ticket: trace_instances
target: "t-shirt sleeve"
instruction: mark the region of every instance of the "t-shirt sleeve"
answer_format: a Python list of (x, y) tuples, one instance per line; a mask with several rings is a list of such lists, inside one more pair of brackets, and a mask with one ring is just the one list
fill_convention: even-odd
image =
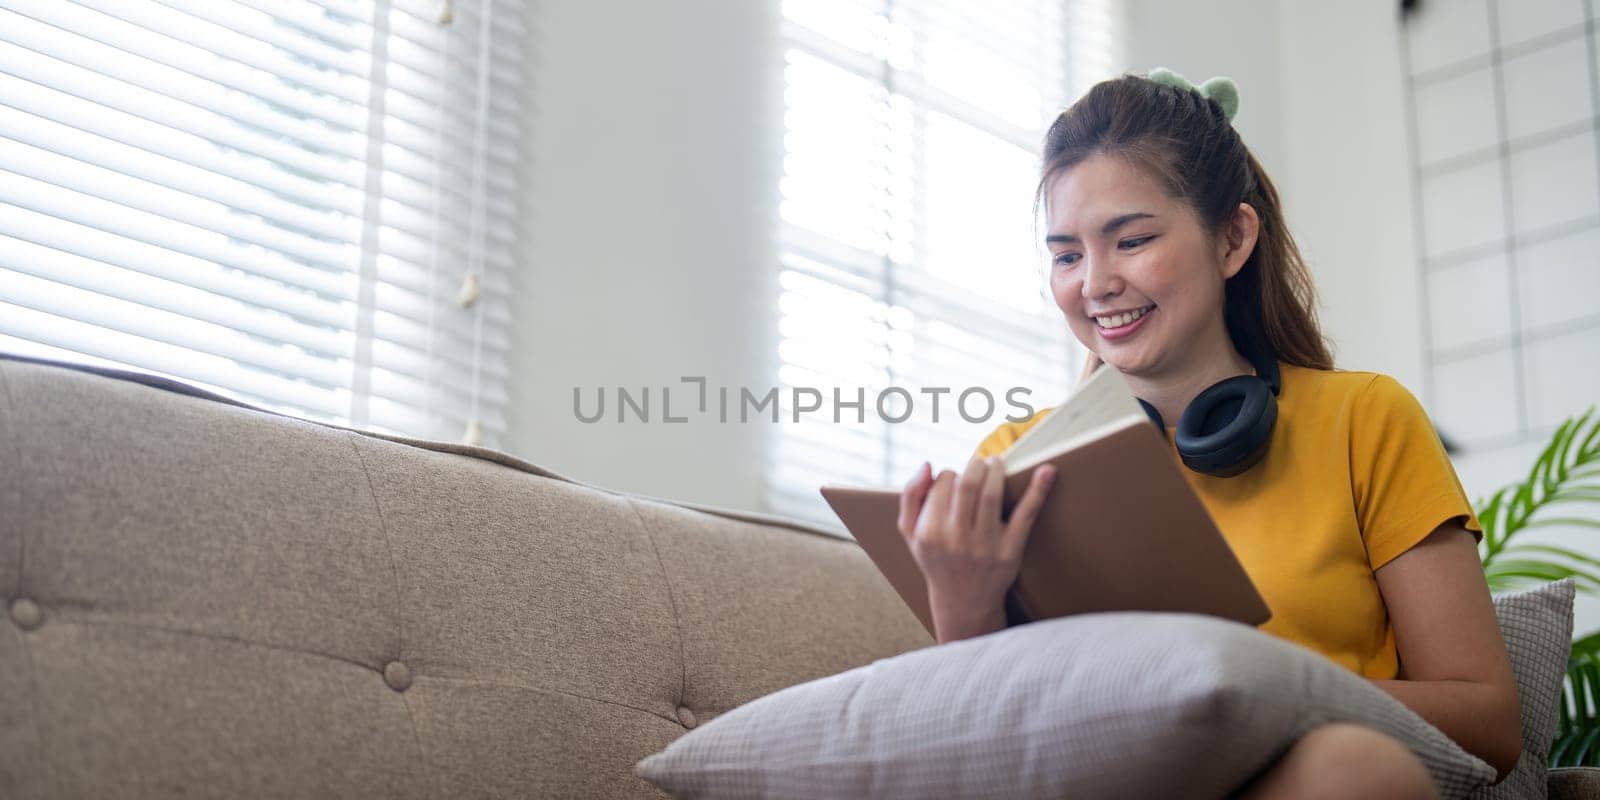
[(1439, 436), (1418, 400), (1394, 378), (1379, 374), (1357, 395), (1352, 410), (1350, 441), (1351, 477), (1356, 511), (1371, 568), (1376, 571), (1426, 538), (1441, 524), (1456, 519), (1480, 542), (1483, 531)]

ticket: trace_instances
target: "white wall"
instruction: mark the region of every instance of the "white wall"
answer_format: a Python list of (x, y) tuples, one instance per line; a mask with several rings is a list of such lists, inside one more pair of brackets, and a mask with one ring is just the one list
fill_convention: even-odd
[[(659, 421), (660, 389), (687, 375), (704, 375), (714, 385), (772, 385), (775, 329), (775, 191), (781, 131), (781, 62), (774, 46), (776, 3), (715, 0), (619, 1), (540, 3), (525, 122), (533, 148), (523, 172), (524, 255), (514, 326), (507, 451), (564, 474), (616, 489), (735, 507), (756, 508), (768, 431), (762, 426), (697, 422), (670, 425)], [(651, 423), (616, 422), (614, 391), (651, 387)], [(584, 425), (573, 413), (572, 388), (607, 389), (608, 421)], [(680, 415), (687, 399), (683, 387), (673, 392), (674, 415)]]
[(1422, 327), (1405, 101), (1400, 64), (1398, 3), (1388, 0), (1333, 4), (1295, 0), (1280, 3), (1280, 43), (1283, 95), (1283, 136), (1289, 144), (1287, 181), (1281, 186), (1292, 224), (1322, 292), (1324, 327), (1336, 346), (1336, 363), (1343, 368), (1371, 370), (1390, 374), (1420, 396), (1423, 390)]

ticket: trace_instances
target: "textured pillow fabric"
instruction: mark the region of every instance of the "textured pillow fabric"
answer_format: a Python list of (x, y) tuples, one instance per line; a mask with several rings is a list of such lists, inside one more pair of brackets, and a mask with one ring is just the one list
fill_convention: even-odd
[(913, 651), (767, 695), (721, 715), (637, 764), (637, 773), (680, 798), (945, 797), (1018, 798), (1022, 797), (1221, 798), (1239, 788), (1312, 728), (1327, 722), (1354, 721), (1381, 730), (1407, 744), (1427, 765), (1443, 798), (1461, 798), (1493, 778), (1494, 771), (1376, 686), (1315, 652), (1238, 623), (1195, 614), (1122, 612), (1079, 615), (1024, 625), (979, 637)]
[(1521, 706), (1523, 750), (1515, 769), (1501, 782), (1478, 790), (1471, 796), (1485, 800), (1537, 800), (1547, 797), (1547, 765), (1552, 742), (1559, 720), (1559, 705), (1571, 647), (1575, 582), (1569, 578), (1527, 591), (1494, 597), (1494, 604), (1499, 624), (1507, 645), (1518, 687)]

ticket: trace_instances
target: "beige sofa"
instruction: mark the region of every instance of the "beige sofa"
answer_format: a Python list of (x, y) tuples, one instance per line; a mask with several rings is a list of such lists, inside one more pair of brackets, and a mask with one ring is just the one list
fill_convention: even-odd
[[(0, 621), (0, 797), (309, 796), (455, 797), (459, 796), (620, 797), (661, 795), (633, 773), (634, 763), (717, 714), (780, 688), (932, 643), (855, 545), (785, 520), (680, 505), (588, 487), (493, 451), (362, 434), (248, 409), (174, 383), (0, 356), (0, 591), (8, 618)], [(1553, 796), (1576, 796), (1590, 774), (1570, 773)]]

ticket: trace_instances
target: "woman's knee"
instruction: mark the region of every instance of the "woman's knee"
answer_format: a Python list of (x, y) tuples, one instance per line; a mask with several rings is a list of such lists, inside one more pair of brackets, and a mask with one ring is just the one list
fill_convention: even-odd
[(1426, 767), (1404, 744), (1375, 729), (1350, 723), (1331, 723), (1308, 732), (1271, 768), (1239, 796), (1253, 800), (1282, 797), (1329, 798), (1356, 797), (1389, 798), (1437, 798), (1437, 793)]

